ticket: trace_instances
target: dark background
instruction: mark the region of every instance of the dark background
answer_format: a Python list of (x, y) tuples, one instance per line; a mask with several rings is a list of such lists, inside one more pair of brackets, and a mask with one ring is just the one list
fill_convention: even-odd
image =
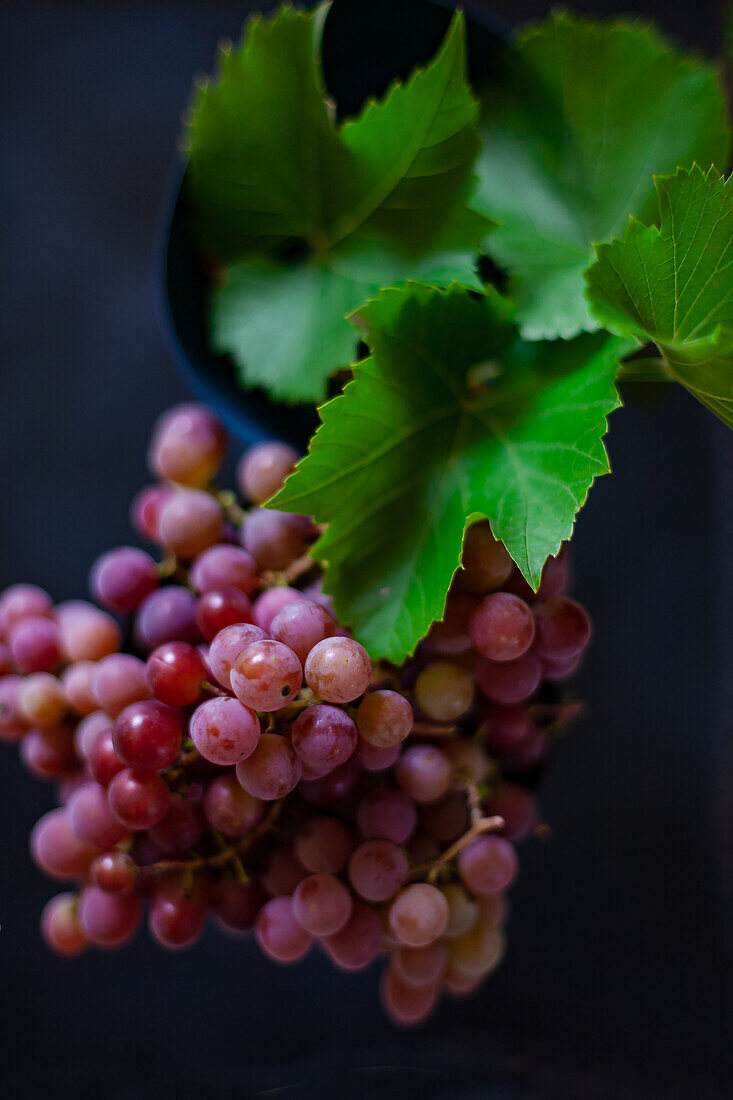
[[(192, 953), (169, 957), (142, 936), (126, 951), (60, 962), (45, 951), (36, 929), (40, 908), (56, 889), (29, 864), (26, 836), (52, 794), (22, 772), (12, 749), (3, 749), (0, 767), (0, 1093), (4, 1097), (144, 1098), (366, 1096), (577, 1098), (729, 1097), (731, 1074), (731, 825), (731, 529), (731, 449), (723, 428), (680, 389), (648, 394), (627, 390), (627, 409), (613, 416), (610, 449), (615, 472), (595, 487), (577, 528), (577, 592), (595, 616), (593, 651), (573, 689), (589, 702), (589, 715), (571, 732), (543, 785), (543, 808), (553, 839), (524, 848), (505, 965), (473, 1001), (445, 1003), (427, 1029), (402, 1035), (384, 1021), (376, 1004), (377, 974), (338, 975), (319, 956), (289, 970), (272, 966), (248, 943), (228, 942), (212, 930)], [(26, 3), (0, 7), (1, 113), (2, 351), (0, 361), (0, 587), (20, 579), (41, 583), (59, 599), (85, 594), (88, 565), (102, 549), (130, 539), (127, 503), (145, 480), (144, 447), (155, 414), (186, 395), (159, 335), (153, 274), (156, 215), (193, 74), (210, 67), (218, 37), (236, 33), (250, 4), (222, 2)], [(710, 52), (719, 48), (722, 9), (712, 2), (574, 3), (575, 10), (604, 13), (630, 9), (663, 17), (667, 29)], [(546, 3), (498, 1), (483, 6), (515, 20), (547, 11)], [(361, 64), (375, 43), (360, 37), (353, 48)]]

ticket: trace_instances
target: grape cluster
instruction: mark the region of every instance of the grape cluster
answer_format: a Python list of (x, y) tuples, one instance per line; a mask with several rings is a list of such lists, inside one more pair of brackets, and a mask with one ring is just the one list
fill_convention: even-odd
[(135, 935), (146, 911), (150, 935), (165, 948), (184, 949), (198, 940), (210, 915), (225, 931), (254, 934), (264, 953), (281, 963), (295, 963), (317, 943), (340, 969), (358, 971), (385, 954), (382, 1000), (393, 1021), (413, 1025), (430, 1014), (442, 989), (458, 996), (470, 992), (498, 965), (504, 951), (505, 893), (517, 875), (516, 843), (538, 827), (533, 784), (553, 734), (569, 711), (546, 686), (572, 674), (590, 637), (589, 619), (567, 595), (567, 553), (549, 561), (538, 595), (531, 592), (485, 521), (470, 527), (443, 617), (403, 667), (372, 661), (366, 651), (336, 620), (310, 548), (318, 533), (310, 519), (262, 508), (292, 470), (298, 456), (282, 443), (259, 444), (237, 466), (238, 495), (213, 487), (228, 444), (222, 426), (205, 407), (187, 404), (169, 411), (155, 427), (148, 460), (156, 481), (133, 501), (132, 522), (141, 538), (162, 548), (161, 560), (134, 546), (112, 549), (93, 565), (89, 587), (101, 608), (85, 600), (54, 604), (46, 592), (32, 585), (14, 585), (0, 595), (0, 740), (19, 743), (21, 760), (30, 773), (56, 784), (59, 806), (42, 817), (31, 834), (31, 853), (42, 871), (70, 886), (45, 906), (40, 925), (49, 947), (63, 955), (123, 945)]

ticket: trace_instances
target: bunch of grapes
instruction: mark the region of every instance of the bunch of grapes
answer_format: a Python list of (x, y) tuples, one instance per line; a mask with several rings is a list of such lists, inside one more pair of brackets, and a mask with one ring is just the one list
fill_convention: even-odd
[(146, 915), (150, 935), (166, 949), (185, 949), (199, 940), (209, 916), (228, 933), (253, 933), (264, 954), (281, 963), (295, 963), (317, 944), (341, 970), (359, 971), (385, 955), (381, 994), (387, 1013), (399, 1024), (415, 1024), (430, 1014), (442, 990), (458, 996), (472, 991), (498, 964), (504, 951), (505, 893), (517, 875), (516, 843), (539, 827), (533, 785), (553, 734), (569, 713), (549, 685), (574, 671), (591, 634), (586, 612), (567, 596), (567, 553), (549, 562), (538, 595), (531, 592), (485, 521), (469, 528), (444, 615), (403, 667), (372, 661), (364, 648), (337, 622), (310, 550), (319, 531), (309, 519), (262, 508), (291, 472), (298, 456), (282, 443), (259, 444), (237, 466), (238, 495), (213, 487), (228, 444), (221, 423), (202, 405), (171, 409), (156, 425), (148, 459), (156, 481), (133, 501), (132, 522), (141, 537), (161, 549), (160, 561), (134, 546), (112, 549), (93, 565), (89, 587), (101, 608), (85, 600), (55, 604), (44, 590), (17, 584), (0, 595), (0, 740), (19, 743), (21, 762), (37, 777), (55, 782), (59, 805), (38, 821), (31, 835), (31, 856), (46, 874), (69, 885), (44, 908), (40, 928), (50, 948), (63, 955), (127, 944)]

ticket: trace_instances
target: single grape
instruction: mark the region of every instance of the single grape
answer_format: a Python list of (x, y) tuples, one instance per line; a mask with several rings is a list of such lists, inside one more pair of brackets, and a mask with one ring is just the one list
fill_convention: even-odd
[(412, 986), (422, 987), (427, 986), (435, 986), (439, 981), (447, 963), (448, 955), (448, 948), (442, 940), (436, 940), (427, 947), (415, 948), (400, 946), (395, 952), (393, 958), (393, 967), (402, 980)]
[(307, 872), (298, 859), (290, 845), (285, 844), (271, 850), (266, 858), (261, 875), (261, 884), (268, 894), (274, 897), (293, 894), (300, 882), (307, 877)]
[(508, 840), (494, 836), (480, 836), (471, 841), (461, 852), (458, 859), (458, 869), (461, 879), (472, 893), (477, 896), (499, 893), (508, 887), (515, 880), (518, 870), (518, 863), (515, 849)]
[(148, 658), (145, 670), (147, 682), (157, 700), (169, 706), (180, 707), (195, 703), (200, 698), (202, 691), (202, 683), (207, 679), (208, 671), (200, 653), (191, 643), (172, 641), (159, 646)]
[(307, 802), (325, 809), (329, 809), (351, 817), (358, 801), (361, 772), (353, 754), (346, 762), (318, 778), (307, 781), (304, 778), (300, 788), (300, 793)]
[(253, 557), (245, 550), (236, 546), (221, 543), (204, 550), (193, 563), (190, 574), (191, 583), (201, 595), (220, 588), (235, 588), (249, 597), (257, 587), (257, 567)]
[(274, 441), (261, 443), (252, 447), (244, 454), (237, 467), (236, 476), (241, 494), (255, 504), (261, 504), (270, 499), (282, 486), (285, 480), (295, 467), (298, 460), (297, 452), (284, 443)]
[(342, 929), (325, 940), (325, 945), (335, 965), (344, 971), (358, 971), (366, 968), (377, 958), (381, 951), (383, 934), (382, 923), (377, 912), (366, 904), (358, 900), (354, 900), (351, 915)]
[(258, 943), (263, 952), (276, 961), (283, 963), (291, 963), (299, 960), (307, 954), (312, 942), (311, 936), (304, 930), (295, 917), (292, 899), (288, 897), (275, 897), (268, 901), (259, 912), (255, 927), (255, 932)]
[(139, 872), (138, 866), (129, 854), (120, 850), (102, 853), (93, 862), (90, 869), (90, 879), (94, 884), (107, 893), (114, 894), (128, 894), (134, 891), (138, 882)]
[(108, 804), (105, 789), (95, 782), (88, 782), (79, 787), (70, 797), (67, 807), (68, 821), (72, 830), (79, 840), (93, 847), (102, 848), (111, 848), (127, 837), (128, 831), (111, 810)]
[(131, 767), (160, 771), (174, 762), (180, 750), (184, 726), (182, 713), (155, 700), (148, 700), (131, 704), (120, 713), (115, 721), (113, 738), (115, 750), (122, 761)]
[(99, 849), (81, 841), (71, 829), (68, 813), (64, 807), (47, 812), (37, 821), (30, 835), (30, 848), (32, 857), (37, 866), (52, 878), (62, 880), (80, 878), (86, 875), (94, 859), (99, 853)]
[(503, 956), (505, 948), (505, 940), (502, 931), (494, 925), (479, 920), (469, 931), (451, 941), (449, 949), (451, 964), (466, 974), (478, 974), (485, 975), (499, 964)]
[(580, 654), (590, 640), (591, 630), (590, 620), (584, 609), (575, 601), (563, 596), (556, 596), (535, 604), (534, 613), (537, 632), (537, 643), (536, 648), (541, 657), (553, 660), (567, 660)]
[(468, 671), (458, 665), (444, 661), (434, 661), (421, 671), (415, 683), (415, 697), (418, 705), (428, 718), (439, 722), (452, 723), (465, 714), (472, 706), (474, 695), (473, 679)]
[(98, 736), (103, 732), (113, 733), (113, 720), (103, 711), (97, 710), (86, 716), (80, 721), (74, 733), (74, 746), (75, 752), (82, 760), (87, 760)]
[(231, 671), (235, 658), (246, 648), (253, 643), (266, 638), (265, 632), (261, 627), (248, 623), (229, 626), (221, 631), (213, 640), (209, 650), (208, 659), (211, 670), (214, 676), (221, 685), (231, 691)]
[(155, 484), (147, 487), (140, 491), (133, 500), (130, 511), (130, 520), (133, 527), (141, 537), (155, 543), (160, 543), (159, 518), (163, 506), (175, 490), (169, 485)]
[(432, 625), (427, 639), (431, 647), (441, 654), (449, 655), (463, 653), (471, 647), (471, 641), (468, 631), (468, 623), (478, 601), (472, 595), (454, 589), (448, 594), (443, 618)]
[(367, 651), (353, 639), (345, 637), (334, 637), (325, 639), (314, 646), (306, 660), (305, 674), (308, 685), (315, 693), (328, 702), (343, 703), (349, 702), (363, 695), (370, 683), (372, 671), (371, 664)]
[(40, 672), (28, 676), (22, 684), (19, 693), (19, 708), (24, 720), (30, 724), (45, 726), (57, 725), (64, 717), (67, 711), (67, 700), (62, 683), (50, 673)]
[(193, 559), (220, 540), (223, 532), (223, 517), (221, 509), (214, 497), (200, 489), (181, 489), (172, 494), (162, 506), (159, 519), (159, 531), (162, 542), (172, 553), (186, 560)]
[(532, 696), (539, 686), (542, 676), (542, 665), (540, 659), (535, 652), (529, 652), (514, 661), (495, 662), (482, 658), (477, 662), (475, 674), (477, 683), (486, 696), (494, 702), (509, 706), (524, 702)]
[(151, 693), (148, 681), (145, 663), (138, 658), (124, 653), (116, 653), (106, 657), (96, 664), (93, 685), (96, 700), (99, 707), (112, 717), (116, 717), (130, 705), (150, 699)]
[(203, 813), (198, 803), (178, 793), (172, 793), (169, 808), (164, 818), (150, 829), (150, 837), (160, 850), (167, 855), (180, 854), (196, 846), (200, 840), (203, 833), (204, 825)]
[(55, 779), (70, 775), (78, 764), (74, 747), (74, 736), (71, 727), (64, 725), (31, 729), (23, 738), (20, 750), (20, 758), (25, 768), (40, 779)]
[(462, 935), (474, 926), (479, 916), (479, 907), (477, 902), (462, 884), (453, 882), (441, 888), (448, 904), (449, 914), (444, 936), (452, 939)]
[(42, 617), (53, 618), (54, 612), (53, 602), (49, 594), (37, 586), (26, 584), (16, 584), (5, 589), (0, 596), (0, 637), (8, 638), (14, 625), (24, 619), (31, 617)]
[(206, 760), (221, 766), (234, 765), (244, 761), (254, 753), (260, 740), (260, 720), (254, 711), (231, 697), (221, 696), (209, 700), (199, 706), (190, 721), (190, 736), (199, 752)]
[(506, 825), (501, 831), (501, 835), (512, 841), (516, 842), (529, 836), (537, 823), (539, 815), (537, 801), (532, 792), (520, 784), (504, 780), (496, 789), (486, 803), (485, 808), (486, 815), (498, 815), (504, 819)]
[(147, 553), (135, 547), (120, 547), (104, 554), (95, 562), (90, 575), (90, 588), (95, 599), (112, 610), (125, 613), (134, 611), (145, 597), (158, 586), (159, 581), (156, 563)]
[(416, 986), (405, 981), (395, 966), (389, 966), (384, 972), (380, 987), (381, 1002), (386, 1013), (394, 1023), (400, 1026), (415, 1026), (421, 1023), (431, 1014), (437, 1003), (437, 988), (433, 985)]
[(340, 931), (350, 918), (353, 906), (352, 898), (347, 888), (339, 879), (327, 874), (316, 874), (303, 879), (296, 888), (292, 897), (294, 915), (299, 924), (311, 935), (322, 937), (332, 935)]
[(487, 744), (492, 751), (501, 755), (510, 752), (523, 742), (532, 729), (532, 725), (527, 708), (520, 706), (506, 706), (491, 702), (486, 709), (486, 738)]
[(65, 694), (69, 707), (79, 715), (86, 716), (99, 708), (94, 688), (94, 681), (98, 666), (97, 662), (89, 661), (81, 661), (67, 667), (64, 671), (61, 678)]
[(170, 950), (181, 950), (193, 946), (200, 938), (203, 932), (206, 920), (206, 896), (200, 885), (196, 884), (192, 890), (186, 890), (179, 880), (161, 882), (155, 890), (151, 904), (148, 921), (149, 932), (157, 943)]
[(472, 525), (467, 529), (462, 550), (462, 568), (458, 575), (461, 586), (470, 592), (480, 594), (490, 592), (501, 587), (509, 577), (513, 568), (512, 559), (501, 542), (495, 540), (487, 521), (482, 521)]
[(431, 745), (420, 744), (409, 746), (402, 754), (395, 768), (395, 778), (401, 789), (415, 801), (422, 803), (434, 801), (445, 795), (450, 782), (452, 769), (449, 760), (441, 750)]
[(148, 463), (152, 473), (161, 479), (199, 488), (207, 485), (217, 473), (226, 453), (227, 443), (226, 431), (220, 421), (204, 406), (194, 403), (187, 403), (174, 407), (163, 415), (155, 426), (148, 454)]
[(14, 663), (19, 672), (26, 674), (37, 672), (52, 672), (62, 660), (62, 635), (58, 625), (49, 618), (35, 615), (22, 618), (11, 627), (8, 636), (9, 645)]
[(389, 911), (389, 922), (393, 931), (402, 944), (412, 947), (425, 947), (437, 940), (443, 933), (447, 925), (449, 911), (446, 899), (438, 888), (426, 883), (414, 883), (405, 887), (392, 904)]
[(290, 728), (290, 734), (293, 747), (303, 763), (319, 776), (331, 771), (349, 759), (356, 748), (357, 738), (356, 726), (352, 719), (340, 708), (326, 705), (318, 704), (302, 711)]
[(224, 930), (238, 933), (250, 931), (254, 926), (259, 911), (268, 898), (259, 884), (255, 881), (244, 883), (234, 880), (221, 880), (214, 885), (211, 903), (213, 913)]
[(405, 883), (407, 879), (409, 867), (407, 858), (402, 850), (390, 841), (374, 839), (361, 844), (351, 855), (348, 866), (348, 875), (352, 886), (365, 900), (373, 902), (382, 902), (392, 898)]
[(212, 641), (220, 631), (234, 624), (250, 622), (252, 618), (252, 608), (248, 597), (237, 588), (221, 586), (206, 593), (198, 600), (196, 615), (197, 625), (202, 634), (208, 641)]
[(88, 885), (82, 892), (79, 903), (79, 921), (84, 933), (91, 942), (98, 946), (106, 948), (119, 947), (131, 940), (139, 927), (141, 914), (140, 902), (136, 895), (112, 895), (93, 885)]
[(541, 657), (542, 664), (543, 678), (551, 682), (555, 682), (565, 680), (574, 674), (579, 668), (583, 656), (582, 652), (568, 658), (557, 658)]
[(116, 774), (108, 786), (108, 799), (110, 807), (122, 823), (133, 829), (150, 829), (164, 818), (170, 804), (170, 790), (161, 777), (154, 772), (137, 769), (127, 768)]
[(258, 508), (249, 513), (241, 531), (241, 541), (243, 546), (254, 558), (262, 570), (283, 570), (292, 562), (305, 554), (313, 538), (314, 530), (312, 521), (308, 517), (269, 509)]
[(56, 954), (67, 957), (76, 957), (88, 947), (88, 940), (80, 924), (78, 916), (78, 899), (73, 893), (65, 893), (56, 896), (47, 903), (42, 912), (41, 919), (41, 931), (46, 944)]
[(192, 643), (198, 642), (201, 636), (196, 623), (196, 598), (188, 589), (175, 585), (168, 585), (151, 593), (141, 604), (135, 622), (135, 638), (141, 648), (150, 651), (167, 642), (176, 640)]
[(443, 985), (446, 991), (454, 998), (464, 998), (476, 992), (483, 982), (485, 975), (480, 972), (474, 973), (464, 971), (453, 962), (449, 963), (443, 978)]
[(206, 791), (203, 804), (207, 819), (215, 829), (227, 836), (241, 836), (255, 828), (264, 816), (264, 803), (244, 790), (234, 774), (227, 773), (213, 778)]
[(438, 801), (421, 806), (419, 815), (420, 827), (441, 847), (452, 843), (464, 834), (469, 826), (469, 815), (465, 796), (457, 792), (449, 792), (445, 797)]
[(236, 769), (237, 778), (244, 789), (253, 796), (268, 801), (282, 798), (296, 787), (301, 777), (302, 765), (292, 745), (285, 737), (270, 733), (261, 735), (258, 745), (251, 756), (237, 764)]
[(293, 700), (301, 688), (303, 676), (301, 664), (294, 652), (283, 643), (268, 639), (253, 642), (237, 655), (232, 665), (230, 676), (231, 687), (238, 699), (247, 706), (259, 711), (277, 711)]
[(268, 634), (275, 615), (285, 606), (294, 600), (305, 600), (304, 595), (298, 590), (285, 586), (276, 586), (265, 591), (254, 601), (253, 610), (255, 622)]
[(497, 592), (484, 598), (473, 613), (469, 622), (469, 632), (474, 646), (483, 657), (498, 662), (512, 661), (522, 656), (531, 647), (535, 634), (535, 622), (531, 610), (524, 601), (511, 593)]
[(287, 646), (296, 654), (301, 664), (304, 664), (310, 652), (317, 643), (333, 635), (336, 629), (336, 625), (331, 615), (320, 605), (309, 600), (301, 599), (285, 604), (274, 616), (270, 625), (271, 637)]
[(367, 839), (378, 839), (390, 841), (396, 844), (404, 844), (414, 832), (417, 822), (417, 812), (414, 802), (402, 791), (395, 788), (384, 787), (371, 791), (360, 802), (357, 813), (357, 825), (362, 835)]
[(339, 819), (323, 815), (310, 817), (299, 829), (295, 838), (295, 851), (300, 862), (305, 868), (313, 873), (337, 874), (345, 868), (355, 843), (351, 830)]
[(414, 717), (409, 701), (393, 690), (376, 690), (365, 695), (357, 710), (356, 721), (360, 736), (376, 748), (388, 748), (404, 741), (411, 731)]
[(384, 748), (377, 747), (362, 738), (358, 738), (355, 756), (363, 769), (370, 772), (378, 772), (386, 770), (392, 767), (400, 755), (401, 747), (400, 743)]
[(84, 601), (67, 601), (56, 608), (64, 658), (71, 663), (84, 660), (97, 661), (119, 650), (122, 640), (120, 628), (113, 618), (93, 605)]

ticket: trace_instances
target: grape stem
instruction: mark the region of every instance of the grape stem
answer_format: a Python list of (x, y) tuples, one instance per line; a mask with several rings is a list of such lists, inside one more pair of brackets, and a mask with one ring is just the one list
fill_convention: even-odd
[(284, 571), (265, 571), (262, 576), (262, 588), (277, 586), (286, 586), (297, 580), (312, 570), (317, 565), (310, 553), (306, 553), (291, 563)]
[(434, 884), (443, 868), (459, 855), (461, 851), (477, 837), (486, 833), (498, 831), (505, 826), (505, 820), (500, 816), (494, 815), (489, 817), (480, 817), (472, 823), (468, 830), (436, 859), (429, 863), (418, 866), (412, 872), (410, 876), (411, 880), (424, 881)]
[(273, 826), (283, 808), (283, 799), (273, 802), (266, 816), (256, 828), (242, 837), (236, 844), (228, 845), (218, 852), (209, 856), (201, 856), (185, 860), (172, 860), (156, 862), (141, 868), (141, 876), (146, 877), (159, 877), (222, 867), (231, 862), (238, 873), (246, 873), (240, 859), (241, 855)]

